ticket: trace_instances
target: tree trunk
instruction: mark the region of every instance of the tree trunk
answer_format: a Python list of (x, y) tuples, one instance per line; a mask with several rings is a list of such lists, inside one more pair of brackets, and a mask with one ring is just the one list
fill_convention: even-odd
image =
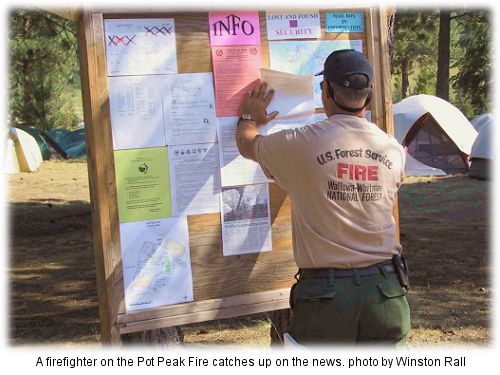
[(125, 334), (121, 336), (124, 345), (153, 345), (165, 348), (177, 348), (181, 346), (184, 338), (182, 332), (179, 327), (172, 327), (168, 328), (164, 328), (152, 330), (133, 333)]
[[(32, 108), (33, 88), (30, 79), (33, 69), (33, 65), (34, 61), (32, 49), (28, 49), (25, 56), (22, 60), (22, 71), (23, 93), (23, 105), (24, 113), (20, 113), (21, 122), (30, 125), (28, 120), (25, 111), (26, 111)], [(29, 17), (25, 16), (23, 23), (23, 37), (27, 38), (27, 34), (29, 33), (31, 25)]]
[(408, 76), (409, 72), (409, 63), (408, 59), (404, 59), (401, 63), (401, 99), (403, 99), (409, 96), (409, 80)]
[(440, 10), (438, 51), (438, 63), (436, 89), (436, 96), (448, 101), (449, 99), (449, 78), (450, 56), (450, 22), (451, 12), (448, 10)]
[(290, 315), (290, 309), (285, 309), (283, 310), (279, 310), (273, 311), (268, 313), (268, 317), (270, 318), (271, 322), (270, 334), (271, 338), (271, 346), (283, 345), (283, 334), (288, 331)]
[(396, 13), (394, 9), (391, 9), (391, 10), (387, 12), (387, 29), (388, 41), (387, 39), (388, 47), (389, 59), (390, 63), (392, 63), (393, 55), (394, 33), (394, 25)]

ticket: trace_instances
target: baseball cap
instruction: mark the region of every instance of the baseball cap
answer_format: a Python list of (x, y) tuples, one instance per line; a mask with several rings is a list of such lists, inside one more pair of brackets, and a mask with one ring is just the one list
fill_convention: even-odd
[[(314, 75), (316, 76), (323, 75), (325, 79), (332, 81), (341, 86), (357, 89), (367, 88), (371, 86), (373, 75), (373, 70), (367, 58), (361, 53), (352, 49), (345, 49), (332, 52), (325, 61), (324, 66), (324, 70)], [(354, 74), (364, 74), (367, 78), (366, 84), (358, 81), (351, 81), (350, 76)]]

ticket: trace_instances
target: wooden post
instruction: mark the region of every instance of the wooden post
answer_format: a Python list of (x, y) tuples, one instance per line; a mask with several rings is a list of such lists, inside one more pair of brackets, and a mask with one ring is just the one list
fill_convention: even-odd
[[(381, 90), (382, 96), (381, 100), (382, 104), (382, 114), (384, 126), (384, 130), (389, 134), (394, 135), (394, 123), (392, 105), (392, 91), (391, 70), (389, 51), (390, 36), (388, 32), (387, 18), (388, 10), (385, 8), (380, 8), (377, 12), (377, 19), (379, 31), (380, 54), (380, 58), (379, 62), (381, 79)], [(393, 215), (397, 224), (397, 238), (400, 239), (399, 217), (398, 202), (397, 195), (394, 201)]]
[(86, 136), (87, 154), (92, 221), (92, 238), (95, 257), (95, 261), (101, 329), (101, 338), (103, 343), (120, 343), (120, 336), (116, 320), (120, 303), (123, 298), (123, 287), (120, 287), (121, 278), (120, 249), (117, 240), (117, 221), (116, 192), (114, 176), (114, 170), (110, 171), (110, 162), (113, 158), (111, 143), (111, 131), (108, 114), (109, 109), (105, 71), (105, 61), (103, 61), (98, 40), (102, 39), (102, 21), (98, 15), (88, 11), (82, 11), (77, 18), (78, 43)]

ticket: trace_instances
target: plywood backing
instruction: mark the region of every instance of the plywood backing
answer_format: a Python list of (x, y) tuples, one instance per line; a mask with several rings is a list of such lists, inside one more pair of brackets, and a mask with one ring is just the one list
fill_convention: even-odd
[[(288, 289), (294, 281), (293, 277), (297, 269), (293, 259), (292, 244), (290, 199), (276, 183), (270, 184), (270, 194), (273, 248), (271, 252), (224, 257), (222, 253), (221, 224), (219, 214), (198, 215), (188, 217), (194, 292), (194, 302), (127, 314), (124, 307), (123, 273), (121, 269), (119, 229), (111, 133), (103, 20), (113, 18), (175, 18), (178, 73), (211, 72), (212, 68), (208, 28), (208, 12), (185, 12), (181, 13), (159, 12), (83, 12), (79, 18), (80, 57), (82, 70), (86, 72), (82, 77), (85, 94), (85, 121), (87, 125), (90, 186), (93, 203), (94, 237), (100, 306), (103, 325), (103, 341), (118, 341), (117, 333), (109, 334), (111, 326), (123, 333), (283, 308), (288, 307)], [(322, 40), (362, 39), (363, 49), (376, 68), (380, 63), (380, 47), (373, 43), (373, 36), (379, 37), (378, 25), (372, 18), (372, 10), (331, 9), (336, 12), (363, 11), (365, 15), (365, 33), (322, 33)], [(265, 12), (260, 11), (262, 58), (264, 68), (269, 66), (269, 56)], [(377, 91), (373, 94), (376, 119), (383, 118), (381, 86), (388, 83), (379, 76)], [(324, 28), (324, 11), (321, 11), (321, 23)], [(386, 130), (386, 122), (382, 121), (381, 127)]]

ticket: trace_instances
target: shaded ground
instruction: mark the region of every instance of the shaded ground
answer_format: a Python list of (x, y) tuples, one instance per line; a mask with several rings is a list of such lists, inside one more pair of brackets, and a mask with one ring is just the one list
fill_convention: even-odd
[[(91, 246), (91, 223), (86, 162), (49, 161), (45, 162), (38, 173), (13, 175), (8, 185), (10, 193), (11, 234), (9, 278), (11, 287), (10, 300), (10, 343), (16, 345), (36, 343), (54, 343), (69, 345), (76, 343), (94, 346), (100, 342), (93, 252)], [(490, 341), (491, 297), (488, 240), (490, 198), (488, 194), (490, 183), (457, 176), (436, 178), (408, 178), (400, 190), (400, 220), (403, 245), (411, 266), (412, 284), (410, 299), (412, 310), (412, 330), (409, 340), (412, 346), (447, 343), (481, 344)], [(271, 324), (264, 313), (236, 319), (228, 319), (182, 327), (186, 345), (235, 344), (267, 347), (270, 343), (269, 332)]]

